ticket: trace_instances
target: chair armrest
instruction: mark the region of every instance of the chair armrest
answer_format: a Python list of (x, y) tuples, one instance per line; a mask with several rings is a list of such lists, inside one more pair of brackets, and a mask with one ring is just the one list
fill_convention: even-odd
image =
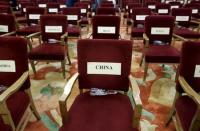
[(192, 88), (186, 81), (184, 77), (180, 76), (179, 77), (179, 82), (184, 91), (186, 92), (188, 96), (194, 100), (199, 106), (200, 104), (200, 95), (192, 89)]
[(198, 24), (198, 28), (197, 30), (199, 33), (200, 29), (200, 22), (195, 20), (191, 20), (190, 22), (196, 24)]
[(29, 39), (33, 37), (41, 35), (41, 32), (38, 32), (31, 34), (25, 37)]
[(67, 122), (67, 112), (66, 101), (70, 94), (74, 84), (75, 84), (76, 81), (78, 77), (79, 73), (75, 73), (68, 81), (64, 88), (64, 92), (63, 93), (59, 99), (59, 103), (61, 115), (63, 124), (66, 122)]
[(16, 79), (18, 80), (14, 83), (3, 92), (0, 96), (0, 102), (6, 101), (7, 98), (14, 93), (21, 87), (28, 77), (29, 76), (29, 72), (27, 71), (25, 72), (21, 75), (19, 79)]
[(140, 96), (140, 90), (135, 79), (131, 76), (133, 75), (129, 75), (129, 78), (132, 90), (132, 95), (133, 93), (132, 97), (134, 98), (135, 105), (136, 103), (135, 107), (135, 111), (133, 121), (134, 119), (133, 123), (133, 127), (134, 127), (138, 128), (140, 123), (140, 119), (142, 112), (142, 102)]
[(68, 33), (67, 32), (65, 33), (61, 36), (61, 40), (62, 44), (64, 44), (66, 39), (68, 38)]
[(149, 40), (148, 36), (144, 33), (143, 32), (143, 36), (145, 43), (145, 47), (148, 47), (149, 45)]
[(16, 34), (16, 31), (14, 31), (7, 33), (0, 36), (10, 36)]
[(173, 37), (176, 38), (177, 38), (183, 41), (189, 41), (189, 40), (185, 38), (180, 36), (173, 33)]

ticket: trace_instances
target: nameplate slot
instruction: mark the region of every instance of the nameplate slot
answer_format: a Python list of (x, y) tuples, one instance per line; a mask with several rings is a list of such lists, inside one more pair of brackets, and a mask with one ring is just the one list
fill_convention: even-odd
[(121, 75), (121, 63), (115, 63), (99, 62), (87, 62), (87, 74), (94, 74), (109, 75)]
[(132, 9), (130, 9), (130, 13), (132, 13)]
[(67, 15), (67, 20), (78, 20), (78, 16), (76, 15)]
[(175, 6), (171, 6), (171, 9), (175, 8), (179, 8), (179, 6), (177, 5), (173, 5)]
[(13, 60), (0, 60), (0, 72), (16, 72), (16, 68), (15, 61)]
[(168, 13), (168, 9), (158, 9), (158, 13), (162, 14), (163, 13)]
[(8, 32), (8, 26), (6, 25), (0, 25), (0, 32)]
[(152, 27), (151, 30), (151, 34), (154, 35), (169, 35), (170, 31), (170, 28), (166, 27)]
[(40, 14), (29, 14), (29, 19), (37, 20), (40, 19)]
[(38, 6), (41, 8), (46, 8), (47, 5), (45, 4), (39, 4)]
[(58, 9), (56, 8), (49, 8), (49, 12), (52, 13), (57, 13), (58, 11)]
[(165, 3), (167, 4), (171, 1), (166, 1)]
[(192, 9), (192, 14), (197, 14), (198, 13), (198, 9)]
[(126, 9), (128, 9), (128, 6), (126, 4)]
[(60, 8), (66, 8), (68, 6), (64, 5), (60, 5)]
[(99, 26), (97, 29), (97, 33), (102, 34), (115, 34), (116, 30), (116, 28), (115, 27), (111, 27)]
[(200, 65), (196, 65), (195, 68), (194, 77), (198, 78), (197, 77), (199, 78), (200, 76)]
[(90, 5), (88, 5), (88, 10), (90, 7)]
[(86, 9), (81, 9), (81, 13), (86, 13)]
[(189, 21), (189, 16), (176, 16), (176, 21)]
[(23, 8), (23, 12), (26, 12), (26, 8)]
[(147, 15), (136, 15), (136, 20), (145, 20), (146, 16), (149, 16)]
[(48, 33), (62, 33), (62, 26), (45, 26), (45, 32)]
[(149, 5), (148, 8), (151, 9), (155, 9), (155, 5)]

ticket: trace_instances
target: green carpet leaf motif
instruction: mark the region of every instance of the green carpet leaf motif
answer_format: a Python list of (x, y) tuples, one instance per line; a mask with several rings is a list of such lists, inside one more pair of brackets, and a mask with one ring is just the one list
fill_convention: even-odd
[(58, 126), (48, 117), (45, 113), (41, 113), (43, 114), (40, 114), (41, 118), (42, 121), (49, 130), (50, 131), (58, 131)]

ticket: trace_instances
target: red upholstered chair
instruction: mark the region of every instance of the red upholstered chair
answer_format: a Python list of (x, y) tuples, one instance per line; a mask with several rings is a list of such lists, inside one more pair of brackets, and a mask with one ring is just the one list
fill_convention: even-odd
[(145, 66), (144, 73), (144, 80), (143, 78), (144, 82), (146, 79), (148, 68), (149, 63), (165, 63), (178, 64), (180, 59), (180, 54), (178, 50), (171, 46), (172, 37), (175, 18), (172, 16), (155, 16), (151, 15), (153, 16), (147, 16), (145, 19), (145, 23), (144, 40), (146, 48), (144, 51), (142, 58), (142, 61), (144, 57)]
[(81, 18), (80, 13), (80, 8), (76, 7), (66, 7), (68, 8), (63, 8), (62, 10), (62, 14), (66, 15), (67, 17), (67, 18), (68, 28), (67, 26), (68, 37), (81, 37), (81, 31), (79, 23)]
[(66, 0), (57, 0), (57, 4), (58, 2), (60, 6), (60, 9), (68, 7), (66, 5)]
[(198, 42), (186, 42), (183, 44), (181, 57), (179, 71), (179, 77), (176, 88), (176, 96), (174, 102), (174, 104), (172, 108), (168, 119), (167, 124), (170, 122), (169, 120), (173, 119), (174, 123), (176, 126), (177, 130), (188, 131), (199, 131), (200, 129), (200, 100), (200, 93), (199, 95), (200, 89), (200, 78), (199, 74), (200, 68), (199, 70), (200, 61), (199, 56), (200, 58), (200, 43)]
[(11, 35), (15, 35), (16, 33), (16, 28), (15, 19), (14, 15), (10, 14), (0, 14), (0, 19), (1, 17), (0, 22), (0, 35), (2, 36)]
[(182, 7), (182, 4), (179, 2), (169, 2), (171, 11), (173, 8), (178, 8)]
[(101, 3), (100, 7), (114, 7), (114, 4), (112, 3)]
[(176, 17), (176, 21), (178, 26), (177, 25), (175, 29), (174, 30), (175, 38), (186, 39), (199, 39), (200, 37), (200, 33), (196, 31), (194, 31), (190, 29), (188, 29), (190, 26), (192, 11), (191, 9), (187, 8), (180, 8), (178, 9), (172, 9), (172, 13), (171, 14)]
[(66, 56), (68, 59), (69, 64), (71, 64), (69, 55), (68, 50), (66, 39), (67, 39), (67, 20), (65, 15), (42, 15), (40, 18), (41, 33), (37, 33), (27, 36), (27, 39), (29, 39), (29, 45), (31, 48), (30, 40), (31, 37), (41, 35), (43, 43), (34, 48), (32, 48), (28, 55), (33, 71), (36, 74), (35, 66), (34, 61), (61, 61), (62, 68), (64, 79), (65, 77), (65, 72)]
[(116, 15), (116, 9), (112, 7), (99, 7), (98, 9), (97, 7), (96, 14), (97, 15)]
[[(151, 9), (147, 8), (134, 8), (136, 9), (132, 9), (132, 25), (131, 34), (131, 38), (132, 40), (135, 39), (143, 38), (144, 29), (144, 25), (145, 17), (151, 15)], [(128, 33), (128, 28), (127, 31)]]
[[(131, 62), (132, 52), (132, 42), (123, 40), (91, 40), (88, 39), (84, 40), (78, 40), (78, 72), (73, 75), (66, 85), (63, 93), (59, 100), (61, 116), (62, 116), (63, 125), (60, 129), (60, 131), (114, 131), (134, 131), (139, 125), (139, 121), (141, 113), (141, 103), (139, 91), (139, 87), (132, 86), (134, 80), (130, 73)], [(92, 94), (84, 89), (90, 89), (94, 88), (104, 89), (107, 91), (112, 90), (126, 92), (129, 90), (129, 84), (131, 84), (133, 95), (132, 99), (133, 98), (136, 104), (134, 112), (129, 98), (125, 95), (121, 93), (99, 96), (89, 95)], [(66, 101), (77, 79), (80, 91), (80, 94), (76, 98), (69, 110), (67, 113), (66, 105)], [(94, 69), (97, 67), (99, 69)]]
[(187, 8), (191, 8), (192, 10), (192, 17), (196, 18), (200, 18), (199, 15), (200, 17), (199, 12), (200, 14), (200, 3), (192, 3), (188, 4), (185, 4), (184, 7)]
[(120, 37), (120, 17), (118, 16), (99, 15), (97, 15), (92, 18), (92, 33), (93, 39), (119, 39)]
[(170, 5), (165, 3), (160, 3), (156, 4), (156, 12), (160, 15), (169, 15), (170, 13)]
[(145, 2), (145, 6), (153, 11), (157, 10), (156, 9), (156, 4), (158, 4), (158, 2), (154, 1), (147, 1), (149, 2)]
[(9, 36), (5, 36), (7, 37), (0, 37), (0, 66), (1, 64), (0, 73), (0, 83), (1, 87), (0, 98), (1, 105), (0, 106), (0, 116), (3, 120), (0, 120), (0, 130), (3, 124), (5, 129), (1, 131), (8, 130), (9, 126), (13, 131), (20, 130), (24, 130), (24, 128), (26, 124), (30, 118), (33, 112), (35, 116), (36, 116), (39, 121), (40, 117), (34, 105), (30, 89), (30, 83), (28, 69), (27, 45), (27, 41), (25, 39), (17, 37)]
[(47, 3), (47, 13), (50, 14), (58, 14), (60, 11), (60, 7), (59, 3)]
[(48, 4), (49, 0), (39, 0), (37, 1), (38, 7), (42, 8), (46, 8), (47, 6), (47, 2)]
[(3, 14), (13, 14), (12, 10), (10, 5), (0, 5), (0, 13)]

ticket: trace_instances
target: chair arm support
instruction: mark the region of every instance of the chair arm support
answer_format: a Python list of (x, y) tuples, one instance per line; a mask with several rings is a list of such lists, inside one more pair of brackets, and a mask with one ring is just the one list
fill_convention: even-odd
[(16, 79), (18, 80), (14, 83), (3, 92), (0, 96), (0, 102), (6, 101), (7, 98), (14, 93), (21, 87), (28, 77), (29, 76), (29, 72), (27, 71), (25, 72), (21, 75), (19, 79)]
[(177, 38), (183, 41), (189, 41), (189, 40), (185, 38), (175, 34), (172, 35), (174, 36), (172, 37)]
[(67, 112), (66, 101), (70, 94), (74, 84), (75, 84), (76, 81), (78, 77), (79, 73), (77, 73), (73, 75), (68, 81), (64, 88), (64, 92), (63, 93), (59, 99), (59, 103), (61, 115), (63, 124), (67, 121)]
[(10, 36), (16, 34), (16, 31), (14, 31), (7, 33), (0, 36)]
[(145, 43), (145, 47), (148, 47), (149, 45), (149, 40), (148, 36), (144, 33), (143, 32), (143, 36)]
[(184, 77), (180, 76), (179, 77), (179, 82), (183, 89), (187, 94), (190, 98), (192, 98), (200, 107), (200, 95), (192, 89), (192, 88), (186, 81)]
[(37, 33), (33, 33), (25, 37), (29, 39), (33, 37), (41, 35), (41, 32), (35, 32)]
[(132, 93), (134, 95), (132, 95), (134, 99), (135, 105), (136, 103), (135, 107), (135, 111), (133, 121), (134, 119), (133, 123), (133, 127), (134, 127), (138, 128), (140, 123), (140, 119), (142, 112), (142, 102), (140, 96), (140, 90), (135, 80), (132, 76), (133, 75), (129, 75), (130, 85), (131, 83)]
[(69, 38), (68, 37), (68, 33), (67, 32), (63, 34), (60, 39), (61, 39), (62, 44), (66, 43), (65, 42), (65, 39)]

